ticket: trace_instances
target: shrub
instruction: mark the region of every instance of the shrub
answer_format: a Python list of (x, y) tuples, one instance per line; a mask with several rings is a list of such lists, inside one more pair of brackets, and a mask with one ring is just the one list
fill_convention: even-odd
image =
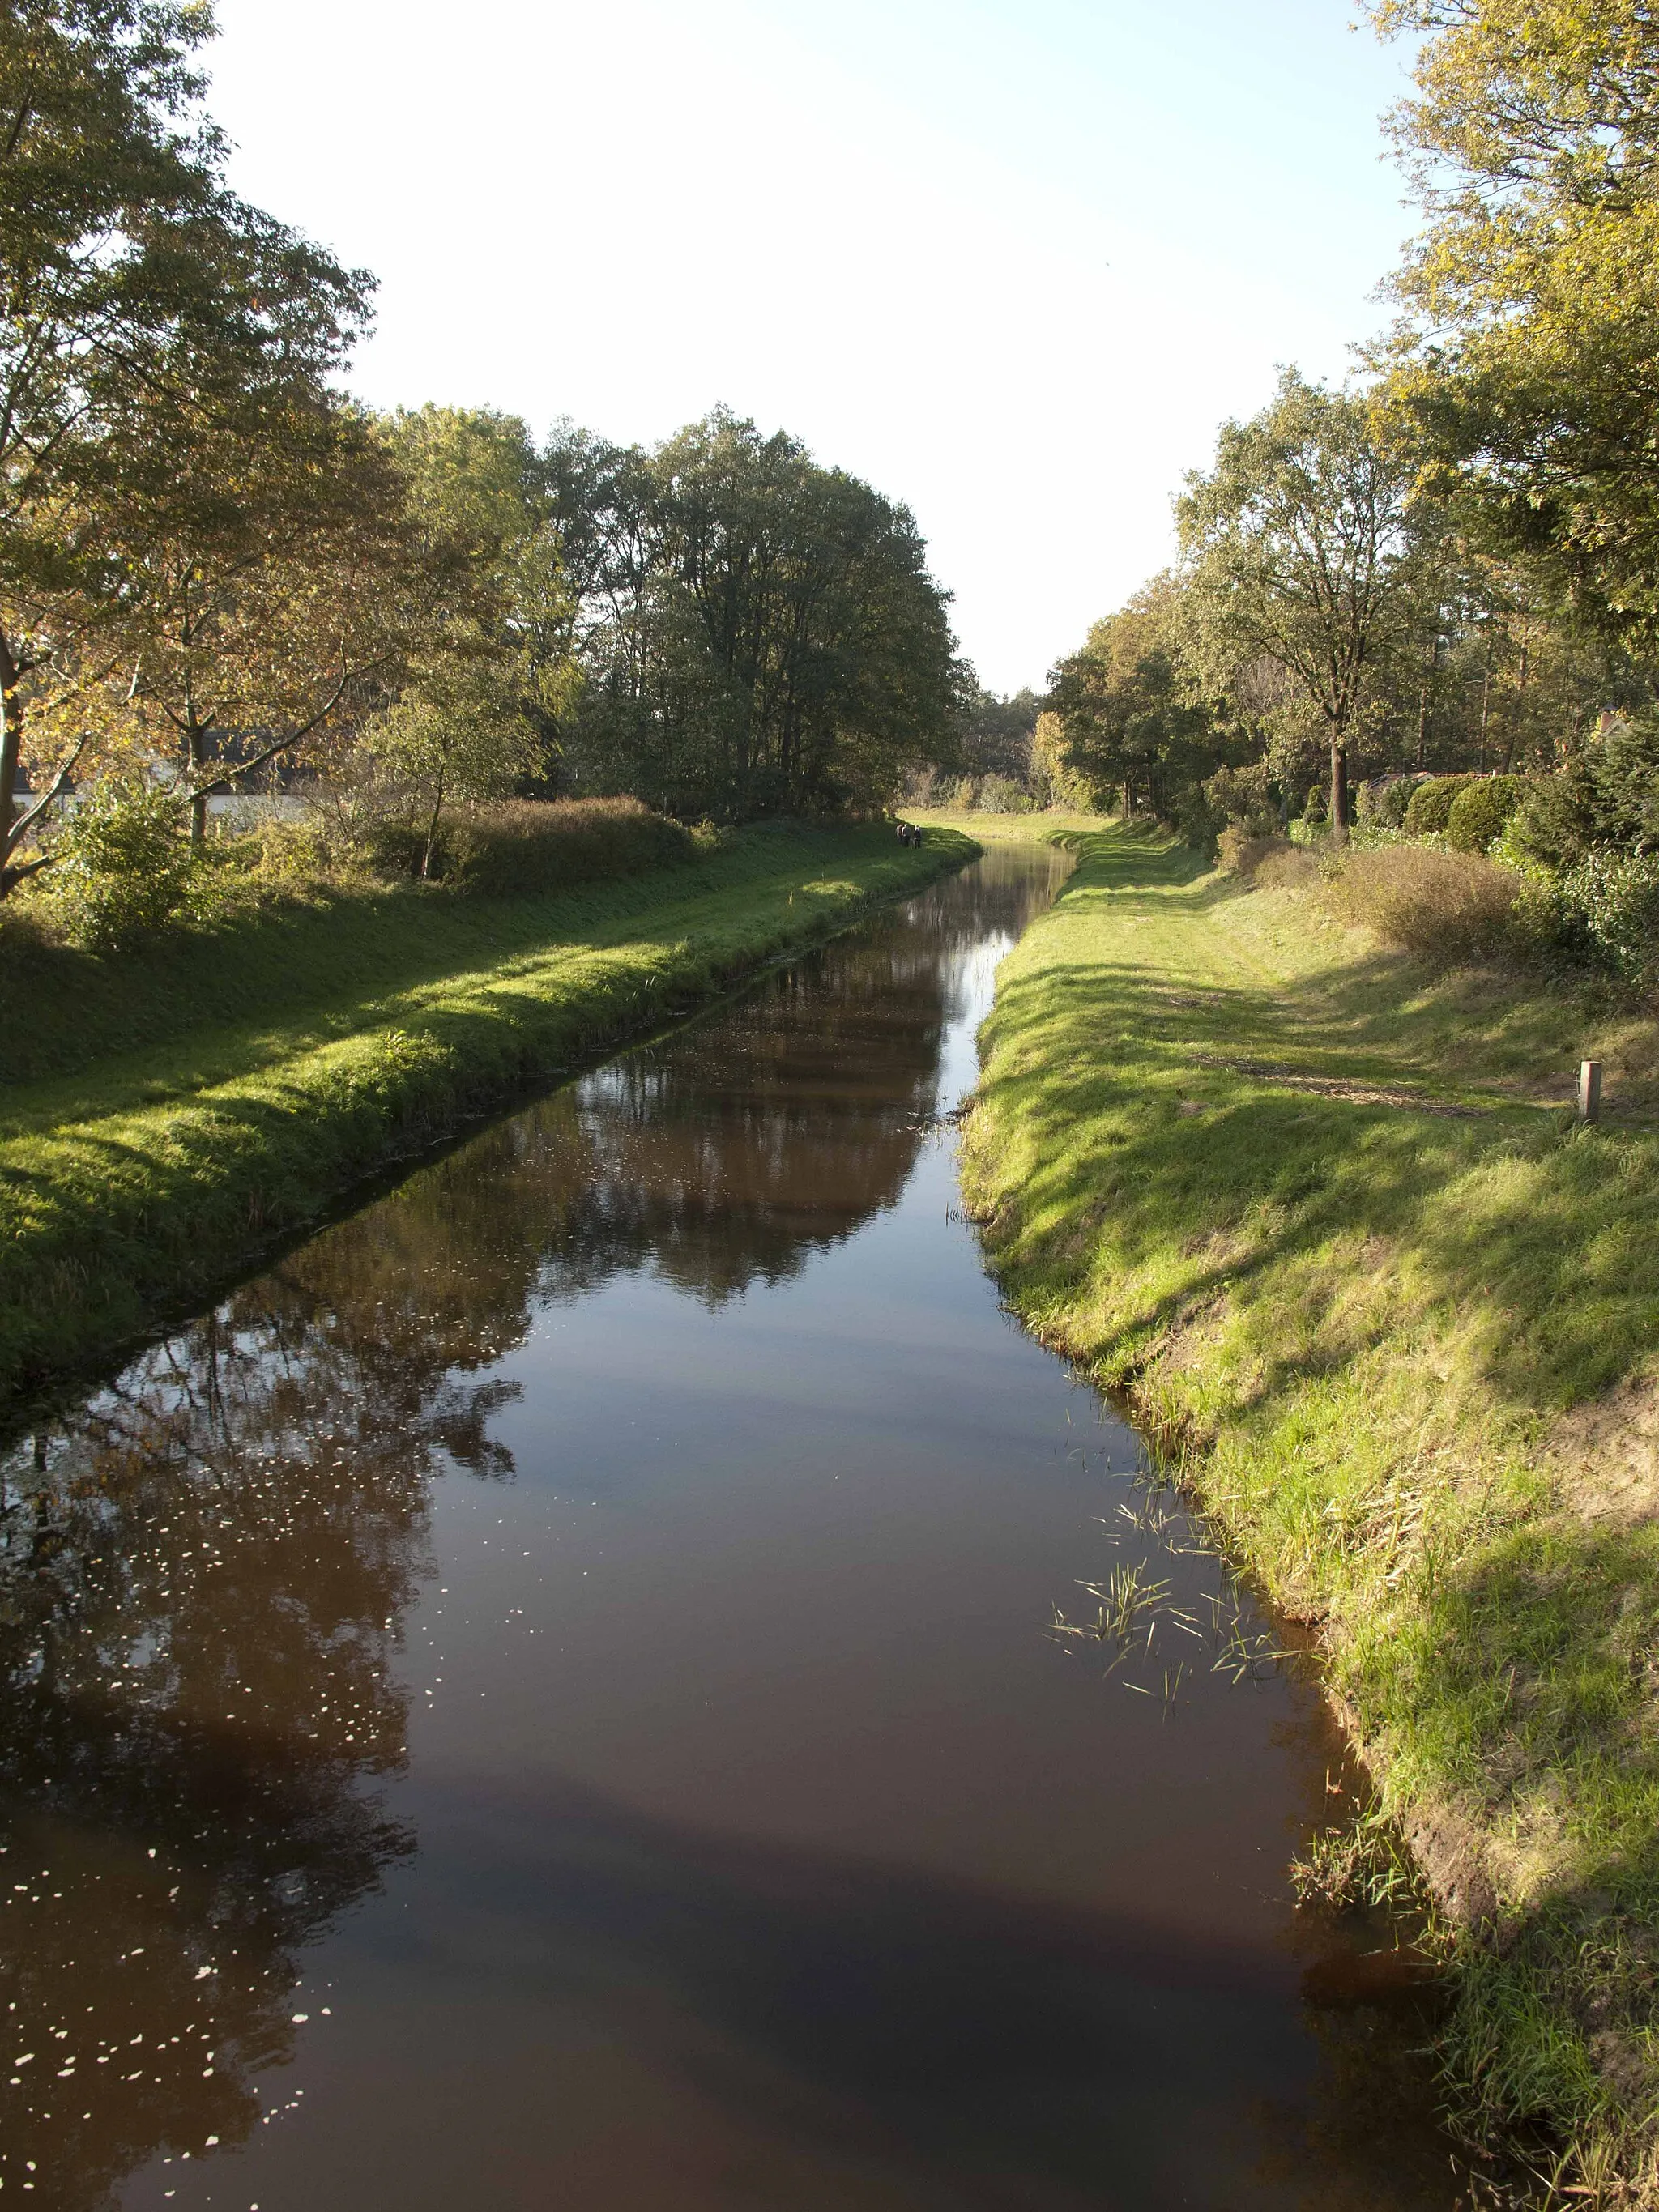
[(1555, 886), (1554, 901), (1563, 940), (1632, 983), (1651, 988), (1659, 979), (1659, 854), (1621, 854), (1606, 850), (1595, 852), (1562, 876)]
[(1357, 819), (1361, 823), (1377, 829), (1401, 830), (1411, 799), (1427, 779), (1410, 773), (1382, 776), (1360, 784), (1357, 797)]
[(1218, 843), (1218, 864), (1223, 870), (1245, 881), (1252, 880), (1261, 866), (1275, 855), (1292, 853), (1294, 849), (1286, 840), (1278, 836), (1255, 834), (1245, 823), (1231, 823), (1221, 832)]
[[(362, 831), (360, 847), (373, 872), (383, 878), (421, 878), (426, 863), (427, 834), (405, 817), (375, 820)], [(433, 838), (430, 861), (430, 879), (441, 880), (449, 873), (453, 855), (448, 823), (441, 820)]]
[(994, 775), (986, 777), (980, 787), (975, 803), (979, 811), (989, 812), (1019, 813), (1032, 811), (1033, 801), (1023, 785), (1010, 777)]
[(190, 900), (194, 871), (183, 804), (175, 791), (141, 778), (103, 781), (76, 799), (53, 841), (47, 895), (64, 937), (87, 950), (101, 952), (120, 949), (158, 931), (185, 908)]
[(1253, 878), (1256, 887), (1262, 890), (1305, 889), (1321, 882), (1321, 870), (1314, 854), (1295, 846), (1275, 840), (1274, 849), (1263, 856), (1257, 863)]
[(1310, 829), (1322, 828), (1329, 820), (1329, 797), (1325, 784), (1321, 781), (1315, 782), (1308, 793), (1302, 820)]
[(1590, 850), (1595, 834), (1589, 787), (1580, 763), (1571, 763), (1562, 773), (1534, 777), (1506, 830), (1506, 842), (1528, 860), (1553, 869), (1570, 867)]
[(1659, 847), (1659, 716), (1650, 712), (1607, 719), (1597, 734), (1555, 775), (1530, 779), (1511, 832), (1512, 842), (1527, 858), (1553, 867), (1568, 869), (1602, 846), (1638, 853)]
[[(341, 834), (332, 816), (315, 809), (295, 821), (269, 817), (234, 842), (243, 865), (268, 884), (283, 887), (302, 887), (334, 879), (362, 878), (367, 858), (361, 842)], [(209, 848), (209, 857), (216, 862), (230, 856), (225, 849), (233, 841), (219, 839)]]
[(1510, 940), (1510, 927), (1522, 883), (1515, 872), (1475, 855), (1407, 845), (1352, 852), (1332, 882), (1331, 899), (1346, 918), (1370, 928), (1392, 944), (1438, 960), (1457, 960), (1503, 950)]
[(1522, 779), (1515, 775), (1501, 775), (1466, 781), (1455, 795), (1444, 825), (1447, 842), (1453, 849), (1467, 853), (1485, 853), (1501, 835), (1521, 804), (1526, 788)]
[(1402, 827), (1413, 836), (1444, 832), (1452, 806), (1460, 791), (1474, 779), (1463, 775), (1426, 778), (1413, 793), (1403, 814)]
[(1175, 829), (1189, 848), (1214, 858), (1218, 834), (1226, 825), (1226, 817), (1206, 799), (1203, 787), (1195, 785), (1184, 787), (1170, 810), (1170, 826)]
[(1209, 805), (1227, 822), (1240, 826), (1254, 836), (1273, 836), (1279, 830), (1279, 809), (1270, 772), (1265, 762), (1240, 768), (1221, 768), (1201, 786)]
[[(440, 878), (483, 896), (527, 895), (559, 890), (690, 860), (696, 847), (686, 827), (627, 797), (556, 801), (507, 800), (458, 809), (445, 817), (438, 852)], [(408, 873), (418, 870), (419, 853), (412, 847), (406, 857)]]

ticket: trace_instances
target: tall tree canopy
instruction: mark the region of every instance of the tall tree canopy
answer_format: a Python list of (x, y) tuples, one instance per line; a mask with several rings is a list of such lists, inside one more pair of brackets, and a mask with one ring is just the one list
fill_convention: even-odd
[[(199, 118), (192, 53), (212, 31), (211, 10), (190, 0), (11, 0), (0, 12), (0, 892), (15, 878), (9, 864), (26, 830), (13, 801), (28, 703), (109, 675), (110, 632), (129, 610), (133, 587), (110, 540), (109, 517), (141, 507), (166, 456), (180, 454), (256, 391), (285, 394), (318, 386), (337, 362), (366, 313), (368, 283), (225, 189), (220, 137)], [(50, 797), (82, 741), (69, 723), (67, 751), (41, 765)]]
[(1329, 748), (1332, 829), (1340, 837), (1348, 824), (1348, 749), (1376, 672), (1423, 626), (1426, 582), (1437, 547), (1412, 512), (1413, 469), (1406, 456), (1380, 434), (1376, 412), (1365, 398), (1313, 385), (1286, 369), (1273, 403), (1252, 421), (1223, 425), (1212, 469), (1192, 473), (1176, 513), (1191, 574), (1194, 631), (1200, 658), (1218, 672), (1263, 655), (1279, 664), (1317, 717)]
[(1034, 733), (1043, 702), (1030, 687), (1006, 698), (987, 690), (973, 681), (964, 696), (960, 748), (962, 769), (970, 775), (1023, 779), (1032, 772)]
[[(399, 482), (388, 442), (373, 422), (319, 388), (253, 389), (177, 445), (160, 440), (150, 483), (122, 502), (105, 523), (105, 542), (117, 569), (121, 611), (109, 630), (121, 651), (111, 673), (127, 705), (124, 748), (171, 764), (191, 807), (193, 843), (204, 839), (209, 796), (336, 726), (394, 668), (398, 640), (390, 574), (409, 562)], [(82, 690), (68, 702), (71, 718), (85, 729), (91, 703)]]
[(1371, 12), (1382, 30), (1425, 33), (1416, 66), (1417, 94), (1398, 110), (1393, 125), (1431, 220), (1395, 282), (1408, 313), (1395, 345), (1395, 389), (1414, 413), (1446, 484), (1471, 489), (1509, 546), (1549, 556), (1581, 605), (1640, 635), (1659, 625), (1659, 21), (1645, 0), (1376, 0)]
[(1062, 742), (1060, 768), (1102, 802), (1116, 798), (1127, 815), (1142, 809), (1174, 819), (1182, 801), (1218, 764), (1225, 750), (1217, 720), (1199, 689), (1182, 635), (1182, 584), (1167, 574), (1154, 579), (1117, 612), (1094, 623), (1081, 650), (1059, 662), (1054, 672), (1048, 707), (1059, 720)]
[(399, 415), (385, 427), (404, 495), (404, 555), (398, 578), (399, 674), (392, 706), (370, 725), (366, 745), (382, 772), (421, 815), (422, 874), (429, 872), (443, 808), (448, 800), (495, 797), (546, 778), (557, 750), (557, 720), (573, 696), (575, 602), (566, 583), (561, 541), (544, 462), (521, 420), (491, 410), (430, 407)]
[(704, 811), (726, 818), (875, 807), (891, 798), (908, 766), (951, 755), (962, 688), (944, 593), (928, 575), (924, 544), (910, 514), (844, 471), (820, 467), (796, 441), (720, 411), (647, 453), (608, 449), (574, 432), (556, 441), (548, 462), (574, 589), (581, 603), (577, 630), (586, 687), (564, 737), (571, 769), (592, 787), (625, 788), (680, 814)]

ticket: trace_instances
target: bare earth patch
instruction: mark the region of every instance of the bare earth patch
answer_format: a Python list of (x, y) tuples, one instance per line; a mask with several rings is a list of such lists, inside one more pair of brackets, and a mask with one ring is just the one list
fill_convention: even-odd
[(1193, 1054), (1194, 1063), (1317, 1096), (1459, 1118), (1474, 1118), (1496, 1109), (1431, 1099), (1411, 1091), (1292, 1073), (1261, 1060)]
[(1605, 1396), (1572, 1409), (1554, 1422), (1547, 1446), (1548, 1462), (1559, 1484), (1563, 1504), (1589, 1522), (1613, 1522), (1627, 1527), (1659, 1519), (1659, 1380), (1638, 1376)]

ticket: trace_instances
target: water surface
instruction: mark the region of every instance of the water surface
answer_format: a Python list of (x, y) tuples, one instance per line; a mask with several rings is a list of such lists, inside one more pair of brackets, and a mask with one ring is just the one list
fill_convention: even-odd
[[(1269, 1666), (1237, 1687), (1212, 1664), (1228, 1635), (1272, 1640), (1169, 1499), (1150, 1498), (1133, 1435), (1002, 1313), (957, 1201), (947, 1112), (969, 1086), (995, 963), (1057, 883), (1059, 856), (1006, 849), (694, 1024), (504, 1120), (316, 1237), (8, 1455), (0, 1565), (0, 1996), (14, 2043), (0, 2071), (0, 2179), (54, 2206), (318, 2211), (1052, 2212), (1307, 2207), (1425, 2212), (1455, 2198), (1407, 2016), (1363, 1999), (1387, 1981), (1389, 1931), (1311, 1924), (1291, 1911), (1285, 1867), (1340, 1789), (1341, 1758), (1310, 1687)], [(1190, 1619), (1139, 1620), (1132, 1652), (1052, 1632), (1093, 1605), (1078, 1587), (1127, 1564), (1164, 1581)]]

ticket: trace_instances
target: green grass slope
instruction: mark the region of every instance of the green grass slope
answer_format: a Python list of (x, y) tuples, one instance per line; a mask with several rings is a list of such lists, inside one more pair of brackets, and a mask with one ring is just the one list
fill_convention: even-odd
[[(743, 833), (710, 859), (564, 898), (476, 901), (415, 890), (362, 897), (193, 939), (149, 957), (70, 963), (36, 951), (13, 973), (8, 1034), (32, 1045), (36, 1080), (0, 1082), (0, 1396), (33, 1389), (100, 1358), (209, 1289), (366, 1175), (433, 1140), (467, 1115), (713, 992), (769, 958), (803, 946), (972, 857), (969, 840), (940, 831), (911, 851), (881, 830), (767, 829)], [(7, 1054), (8, 1074), (30, 1063), (21, 1045)], [(29, 1024), (31, 970), (40, 1012)]]
[(1601, 1130), (1576, 1129), (1565, 1103), (1595, 1024), (1586, 1006), (1486, 974), (1441, 978), (1328, 922), (1293, 891), (1244, 892), (1181, 849), (1121, 828), (1079, 837), (1079, 869), (1003, 967), (964, 1151), (965, 1186), (1008, 1296), (1033, 1329), (1131, 1397), (1171, 1447), (1226, 1541), (1289, 1613), (1318, 1626), (1328, 1683), (1438, 1901), (1456, 1995), (1445, 2046), (1458, 2112), (1477, 2132), (1539, 2124), (1571, 2148), (1582, 2185), (1613, 2201), (1659, 2202), (1659, 1460), (1653, 1376), (1659, 1347), (1659, 1138), (1629, 1104), (1650, 1031), (1629, 1024), (1609, 1046), (1612, 1120)]

